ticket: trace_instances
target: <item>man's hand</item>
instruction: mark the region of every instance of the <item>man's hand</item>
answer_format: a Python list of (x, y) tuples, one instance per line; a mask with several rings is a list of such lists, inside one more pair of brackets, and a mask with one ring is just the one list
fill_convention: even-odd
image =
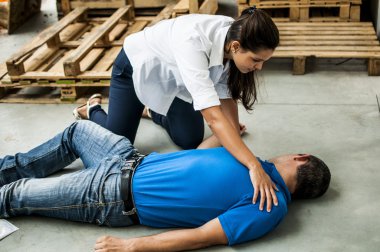
[(265, 201), (267, 201), (267, 212), (270, 212), (272, 208), (272, 201), (276, 206), (278, 205), (278, 201), (277, 197), (275, 193), (275, 190), (279, 191), (278, 190), (276, 186), (272, 181), (270, 177), (268, 176), (260, 165), (252, 169), (249, 169), (249, 173), (251, 181), (254, 187), (253, 205), (254, 204), (256, 204), (257, 199), (260, 192), (260, 204), (259, 209), (263, 211)]
[(221, 225), (218, 218), (216, 218), (197, 228), (175, 230), (149, 236), (132, 238), (126, 240), (109, 236), (100, 237), (95, 244), (95, 251), (99, 252), (112, 251), (118, 252), (131, 251), (176, 251), (191, 250), (217, 245), (227, 244), (228, 242), (227, 238)]
[(95, 245), (94, 250), (98, 252), (111, 252), (109, 251), (115, 252), (134, 251), (132, 239), (128, 240), (110, 236), (103, 236), (99, 238), (98, 238)]

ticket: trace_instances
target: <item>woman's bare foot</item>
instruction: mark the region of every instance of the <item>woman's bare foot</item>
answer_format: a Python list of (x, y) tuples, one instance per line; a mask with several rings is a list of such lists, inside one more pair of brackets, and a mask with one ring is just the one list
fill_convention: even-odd
[(151, 115), (149, 108), (145, 106), (145, 107), (142, 113), (142, 118), (151, 119), (152, 118)]

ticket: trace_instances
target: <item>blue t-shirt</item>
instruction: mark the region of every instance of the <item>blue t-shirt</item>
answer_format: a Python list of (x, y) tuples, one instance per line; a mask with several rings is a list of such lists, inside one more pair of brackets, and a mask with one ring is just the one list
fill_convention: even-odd
[(271, 212), (259, 211), (259, 203), (252, 204), (253, 188), (249, 175), (248, 169), (237, 161), (224, 147), (204, 150), (192, 150), (163, 154), (153, 153), (147, 156), (138, 167), (135, 173), (132, 186), (134, 199), (137, 211), (141, 224), (153, 227), (198, 227), (213, 219), (217, 216), (228, 239), (229, 245), (233, 245), (255, 239), (274, 229), (287, 214), (287, 205), (290, 201), (290, 194), (282, 178), (272, 163), (265, 161), (260, 161), (264, 169), (280, 190), (276, 193), (279, 203), (277, 207), (273, 206)]

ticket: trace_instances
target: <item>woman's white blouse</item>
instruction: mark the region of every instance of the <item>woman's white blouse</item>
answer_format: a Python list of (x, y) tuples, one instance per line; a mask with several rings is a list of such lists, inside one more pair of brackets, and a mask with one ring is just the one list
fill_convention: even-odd
[(200, 110), (210, 107), (220, 105), (219, 99), (226, 99), (231, 97), (227, 86), (229, 64), (223, 65), (224, 45), (227, 32), (234, 19), (230, 17), (218, 15), (191, 14), (172, 19), (162, 21), (137, 33), (130, 35), (125, 39), (123, 47), (133, 67), (133, 80), (136, 93), (142, 103), (158, 113), (166, 115), (172, 102), (176, 97), (193, 104), (195, 110)]

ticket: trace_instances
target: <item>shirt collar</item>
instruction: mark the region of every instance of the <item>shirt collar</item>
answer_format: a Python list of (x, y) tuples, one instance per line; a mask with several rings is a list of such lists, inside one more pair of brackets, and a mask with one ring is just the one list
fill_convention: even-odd
[(275, 183), (281, 187), (282, 191), (284, 191), (286, 200), (288, 204), (291, 202), (291, 195), (288, 188), (283, 179), (277, 170), (274, 164), (273, 163), (266, 160), (261, 160), (259, 157), (258, 159), (261, 163), (262, 166), (267, 173)]
[(213, 41), (212, 42), (212, 46), (210, 56), (210, 60), (209, 67), (221, 65), (223, 65), (224, 49), (224, 44), (229, 27), (230, 29), (231, 24), (226, 25), (228, 26), (223, 27), (217, 31)]

